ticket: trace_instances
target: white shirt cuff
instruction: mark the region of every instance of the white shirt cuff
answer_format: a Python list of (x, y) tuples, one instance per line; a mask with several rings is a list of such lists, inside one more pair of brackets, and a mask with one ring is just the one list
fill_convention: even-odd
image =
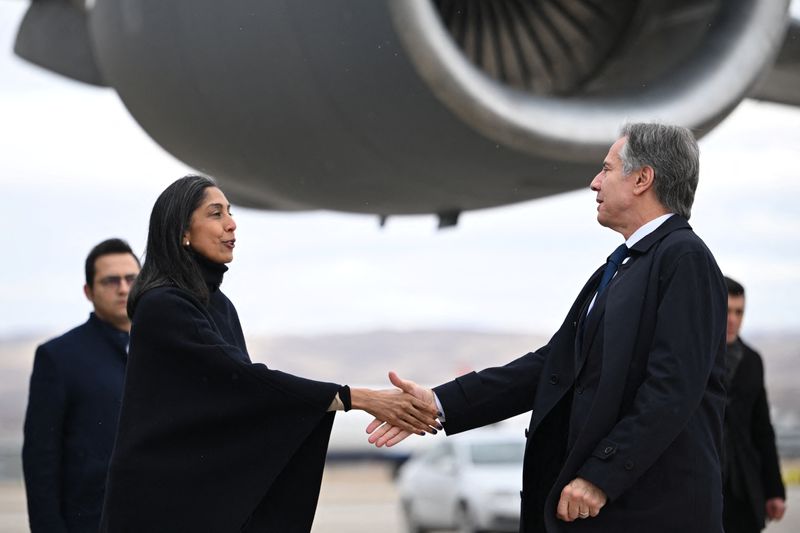
[(445, 423), (445, 413), (441, 403), (438, 397), (434, 391), (433, 394), (434, 398), (438, 411), (442, 414), (438, 418), (441, 423)]

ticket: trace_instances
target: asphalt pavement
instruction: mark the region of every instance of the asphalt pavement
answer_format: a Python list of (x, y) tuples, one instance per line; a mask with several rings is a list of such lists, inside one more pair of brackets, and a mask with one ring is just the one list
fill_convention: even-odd
[[(396, 493), (389, 469), (379, 464), (348, 465), (331, 465), (325, 471), (318, 509), (312, 533), (373, 533), (377, 531), (384, 533), (401, 533), (405, 531)], [(28, 532), (24, 490), (21, 480), (0, 482), (0, 533), (23, 533)], [(788, 488), (788, 511), (783, 521), (768, 525), (766, 533), (800, 533), (800, 485)]]

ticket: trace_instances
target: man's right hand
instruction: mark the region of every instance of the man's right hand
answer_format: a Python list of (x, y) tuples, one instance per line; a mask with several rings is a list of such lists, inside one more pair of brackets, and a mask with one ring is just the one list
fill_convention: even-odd
[[(400, 428), (384, 422), (376, 418), (369, 425), (366, 430), (369, 435), (368, 441), (378, 447), (385, 446), (390, 447), (400, 442), (409, 436), (411, 433)], [(432, 389), (422, 387), (411, 381), (402, 379), (392, 370), (389, 374), (389, 381), (396, 387), (413, 396), (435, 410), (437, 409)], [(442, 429), (441, 425), (437, 425), (437, 429)]]

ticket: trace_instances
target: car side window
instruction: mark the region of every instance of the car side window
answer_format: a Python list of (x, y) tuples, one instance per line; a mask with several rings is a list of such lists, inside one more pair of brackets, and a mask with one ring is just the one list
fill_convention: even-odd
[(447, 449), (446, 443), (442, 443), (442, 444), (435, 446), (426, 453), (423, 459), (426, 464), (431, 464), (435, 463), (441, 459), (441, 457), (447, 453)]
[(448, 443), (442, 443), (441, 445), (436, 447), (428, 456), (426, 462), (431, 468), (440, 471), (451, 473), (455, 470), (455, 455), (452, 445)]

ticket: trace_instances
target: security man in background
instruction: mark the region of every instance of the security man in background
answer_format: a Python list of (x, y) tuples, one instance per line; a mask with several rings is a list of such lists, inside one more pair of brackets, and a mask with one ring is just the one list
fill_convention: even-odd
[(98, 531), (108, 463), (115, 437), (124, 377), (130, 326), (126, 310), (128, 293), (140, 269), (140, 263), (127, 243), (119, 239), (107, 239), (93, 248), (86, 259), (84, 293), (94, 308), (87, 322), (37, 348), (30, 384), (29, 398), (24, 428), (23, 465), (31, 533), (94, 533)]
[(725, 383), (728, 395), (724, 424), (725, 455), (723, 464), (724, 486), (723, 520), (726, 533), (757, 533), (765, 527), (765, 520), (781, 520), (785, 511), (785, 489), (782, 482), (774, 432), (770, 419), (769, 407), (764, 382), (764, 372), (762, 359), (759, 354), (743, 342), (739, 336), (745, 308), (744, 286), (729, 277), (725, 277), (728, 293), (727, 343)]

